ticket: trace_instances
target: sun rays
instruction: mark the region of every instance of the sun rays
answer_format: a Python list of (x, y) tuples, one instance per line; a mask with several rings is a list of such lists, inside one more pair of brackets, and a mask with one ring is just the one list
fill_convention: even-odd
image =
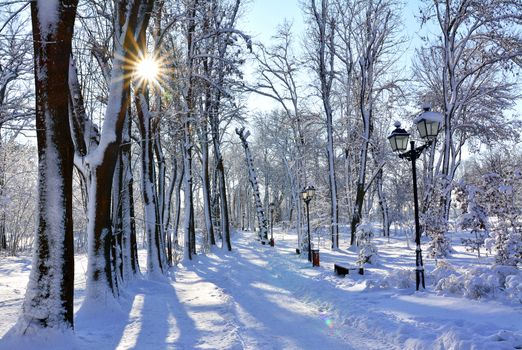
[(160, 62), (151, 56), (146, 56), (136, 63), (136, 76), (139, 80), (143, 81), (152, 82), (156, 82), (160, 76), (161, 67), (160, 66)]
[(133, 80), (140, 85), (149, 85), (149, 87), (159, 87), (164, 85), (167, 78), (167, 62), (158, 56), (150, 54), (147, 54), (136, 57), (132, 61)]

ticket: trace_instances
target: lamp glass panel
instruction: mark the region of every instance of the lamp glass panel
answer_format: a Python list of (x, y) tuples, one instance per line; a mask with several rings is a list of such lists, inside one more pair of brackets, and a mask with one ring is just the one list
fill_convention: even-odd
[(422, 138), (426, 138), (428, 135), (428, 127), (427, 123), (429, 123), (424, 119), (420, 119), (417, 125), (418, 130), (421, 137)]
[(396, 137), (390, 137), (389, 140), (393, 152), (397, 151), (397, 148)]
[(438, 133), (440, 123), (437, 121), (429, 121), (431, 122), (426, 122), (427, 130), (427, 137), (436, 137)]
[(310, 186), (307, 190), (308, 194), (308, 198), (312, 199), (314, 197), (315, 193), (315, 188), (311, 187)]
[(405, 151), (407, 148), (408, 144), (409, 136), (406, 135), (402, 136), (402, 135), (396, 137), (397, 149), (399, 151)]

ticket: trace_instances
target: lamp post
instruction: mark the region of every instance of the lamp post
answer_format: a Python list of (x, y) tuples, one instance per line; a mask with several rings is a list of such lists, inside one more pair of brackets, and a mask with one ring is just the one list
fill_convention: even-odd
[(311, 241), (310, 230), (309, 209), (309, 203), (313, 198), (315, 194), (315, 188), (312, 186), (308, 186), (302, 190), (301, 193), (302, 198), (304, 201), (306, 205), (307, 220), (307, 224), (308, 246), (308, 261), (312, 263)]
[(437, 137), (442, 120), (442, 114), (430, 111), (430, 107), (424, 104), (423, 111), (414, 121), (421, 137), (428, 141), (423, 145), (415, 148), (415, 141), (410, 141), (410, 150), (406, 152), (408, 141), (410, 134), (405, 130), (400, 128), (401, 124), (397, 121), (395, 124), (396, 129), (392, 132), (388, 138), (393, 151), (398, 153), (399, 158), (411, 161), (412, 165), (413, 191), (414, 201), (415, 229), (416, 257), (416, 289), (419, 290), (420, 284), (425, 289), (424, 269), (422, 255), (420, 236), (420, 229), (418, 200), (417, 185), (416, 162), (424, 150), (430, 146)]
[(275, 244), (273, 236), (273, 216), (275, 205), (276, 204), (272, 202), (269, 204), (270, 212), (270, 228), (271, 232), (270, 245), (271, 246), (273, 247)]

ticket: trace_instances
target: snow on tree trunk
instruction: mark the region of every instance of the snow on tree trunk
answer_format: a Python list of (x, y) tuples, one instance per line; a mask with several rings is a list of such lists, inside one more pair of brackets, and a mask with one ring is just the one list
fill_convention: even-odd
[(173, 230), (170, 229), (172, 202), (172, 198), (176, 185), (178, 175), (177, 172), (178, 170), (176, 157), (173, 157), (172, 161), (172, 165), (171, 178), (167, 194), (165, 206), (163, 209), (163, 215), (165, 222), (164, 224), (165, 228), (166, 239), (167, 259), (168, 265), (171, 266), (173, 265), (173, 247), (172, 234)]
[(379, 204), (381, 208), (382, 217), (383, 233), (384, 237), (389, 237), (390, 229), (389, 211), (388, 206), (386, 194), (384, 190), (383, 179), (383, 170), (381, 169), (378, 174), (376, 180), (377, 191), (379, 199)]
[(138, 121), (140, 133), (142, 176), (141, 175), (142, 196), (144, 211), (144, 221), (147, 243), (147, 273), (151, 276), (164, 273), (163, 259), (163, 250), (161, 244), (161, 237), (159, 227), (160, 223), (158, 215), (158, 200), (155, 190), (154, 161), (153, 146), (154, 138), (152, 128), (152, 117), (148, 107), (148, 102), (144, 95), (143, 87), (140, 87), (135, 102), (138, 117)]
[(122, 276), (125, 281), (132, 279), (135, 275), (140, 273), (137, 254), (136, 230), (135, 226), (134, 217), (133, 179), (131, 160), (132, 155), (131, 146), (131, 122), (130, 112), (128, 112), (125, 118), (123, 130), (122, 142), (120, 155), (122, 184), (120, 198), (120, 209), (118, 213), (120, 217), (122, 233)]
[(249, 148), (247, 139), (250, 134), (248, 131), (244, 133), (244, 128), (236, 129), (236, 133), (241, 140), (245, 153), (246, 160), (249, 177), (253, 192), (255, 203), (259, 227), (259, 238), (263, 241), (267, 242), (268, 238), (267, 222), (264, 211), (263, 205), (260, 197), (259, 186), (257, 180), (255, 169), (251, 152)]
[(123, 280), (123, 251), (122, 247), (123, 239), (123, 235), (121, 215), (121, 204), (122, 182), (122, 178), (123, 174), (121, 156), (121, 150), (120, 152), (113, 177), (113, 182), (112, 186), (113, 190), (112, 197), (112, 223), (113, 237), (111, 247), (112, 251), (111, 253), (116, 279), (119, 285)]
[(179, 242), (179, 228), (181, 209), (181, 189), (184, 182), (184, 161), (181, 165), (181, 169), (177, 185), (176, 186), (176, 192), (175, 213), (175, 217), (173, 231), (174, 247), (178, 248)]
[(38, 152), (38, 203), (37, 230), (35, 236), (32, 267), (20, 317), (14, 329), (18, 333), (37, 332), (40, 327), (63, 329), (73, 328), (74, 256), (72, 208), (73, 145), (69, 126), (68, 99), (63, 96), (68, 90), (68, 68), (77, 1), (31, 1), (31, 12), (33, 31), (36, 98), (36, 121)]
[[(206, 235), (206, 243), (214, 247), (216, 244), (212, 220), (211, 195), (211, 188), (209, 168), (209, 149), (208, 128), (207, 126), (208, 122), (207, 117), (200, 121), (199, 135), (201, 154), (201, 173), (203, 196), (203, 209), (205, 221)], [(207, 112), (210, 107), (210, 103), (207, 103)], [(207, 101), (211, 98), (207, 95)]]
[(232, 249), (228, 205), (227, 190), (226, 188), (225, 173), (219, 138), (219, 122), (217, 116), (214, 116), (213, 119), (212, 134), (214, 152), (214, 158), (216, 163), (217, 183), (219, 196), (220, 220), (221, 235), (224, 242), (223, 247), (226, 247), (230, 252)]
[[(4, 192), (3, 194), (5, 183), (5, 163), (6, 155), (5, 151), (3, 147), (3, 142), (1, 130), (2, 128), (2, 124), (0, 121), (0, 200), (3, 200)], [(1, 209), (0, 214), (0, 250), (7, 250), (6, 227), (6, 211)], [(0, 108), (2, 104), (2, 100), (0, 95)]]
[(184, 171), (183, 183), (184, 201), (184, 258), (191, 260), (194, 253), (196, 253), (195, 248), (195, 234), (194, 219), (193, 196), (192, 187), (193, 189), (192, 166), (192, 147), (189, 135), (188, 126), (185, 126), (185, 141), (183, 147)]

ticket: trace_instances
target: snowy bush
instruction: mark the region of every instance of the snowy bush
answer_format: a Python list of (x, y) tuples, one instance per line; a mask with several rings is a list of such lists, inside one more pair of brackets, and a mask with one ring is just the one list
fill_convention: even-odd
[[(452, 252), (449, 239), (447, 238), (446, 234), (448, 230), (448, 223), (446, 218), (444, 204), (437, 200), (431, 200), (427, 209), (421, 216), (421, 224), (430, 240), (429, 246), (426, 250), (429, 257), (436, 258), (443, 258)], [(451, 190), (452, 186), (447, 183), (447, 179), (442, 176), (435, 182), (435, 186), (433, 190), (432, 198), (443, 198), (446, 196), (446, 192)]]
[(459, 219), (462, 228), (469, 229), (475, 234), (475, 238), (464, 240), (463, 243), (472, 249), (478, 251), (483, 244), (490, 253), (495, 254), (495, 261), (496, 265), (518, 266), (522, 264), (522, 195), (519, 191), (522, 187), (522, 174), (520, 170), (513, 167), (507, 166), (498, 172), (492, 172), (475, 179), (473, 184), (460, 184), (461, 189), (457, 191), (457, 201), (461, 201), (464, 212)]
[(375, 244), (373, 244), (372, 240), (374, 236), (372, 224), (368, 224), (362, 223), (357, 226), (356, 235), (357, 245), (359, 249), (359, 253), (358, 257), (357, 264), (362, 265), (366, 263), (372, 264), (376, 264), (378, 260), (378, 250)]
[(432, 206), (423, 217), (423, 222), (426, 233), (431, 238), (427, 251), (428, 256), (434, 258), (442, 258), (447, 256), (451, 251), (450, 242), (446, 235), (448, 224), (443, 215), (443, 208), (440, 206)]
[(390, 288), (401, 289), (408, 289), (415, 288), (415, 269), (393, 269), (395, 270), (390, 270), (388, 274), (382, 277), (380, 276), (365, 278), (361, 282), (365, 289), (369, 290), (376, 289), (386, 289)]
[(445, 262), (437, 264), (437, 268), (430, 274), (430, 279), (433, 280), (434, 289), (442, 294), (449, 294), (460, 295), (472, 299), (478, 299), (491, 298), (495, 296), (503, 296), (507, 299), (520, 302), (522, 299), (522, 279), (521, 272), (515, 268), (509, 267), (495, 267), (491, 268), (485, 267), (476, 267), (468, 269), (462, 268), (456, 268)]
[(510, 275), (506, 277), (505, 282), (505, 291), (509, 298), (516, 301), (518, 300), (521, 304), (522, 302), (522, 276), (519, 274), (515, 275)]
[(501, 265), (517, 266), (522, 263), (522, 212), (520, 208), (520, 189), (522, 185), (522, 177), (519, 169), (507, 170), (501, 175), (494, 173), (488, 174), (483, 177), (482, 182), (483, 190), (484, 194), (482, 200), (488, 207), (489, 215), (496, 218), (491, 228), (490, 237), (485, 240), (486, 248), (490, 250), (494, 249), (496, 264)]
[(460, 208), (463, 212), (458, 218), (457, 223), (460, 230), (469, 230), (471, 234), (471, 238), (463, 238), (461, 241), (468, 251), (472, 252), (476, 251), (479, 258), (480, 258), (480, 249), (484, 246), (486, 238), (489, 232), (489, 221), (486, 208), (477, 201), (477, 194), (481, 192), (480, 188), (474, 185), (466, 184), (464, 182), (460, 182), (456, 190), (456, 202), (460, 204)]

